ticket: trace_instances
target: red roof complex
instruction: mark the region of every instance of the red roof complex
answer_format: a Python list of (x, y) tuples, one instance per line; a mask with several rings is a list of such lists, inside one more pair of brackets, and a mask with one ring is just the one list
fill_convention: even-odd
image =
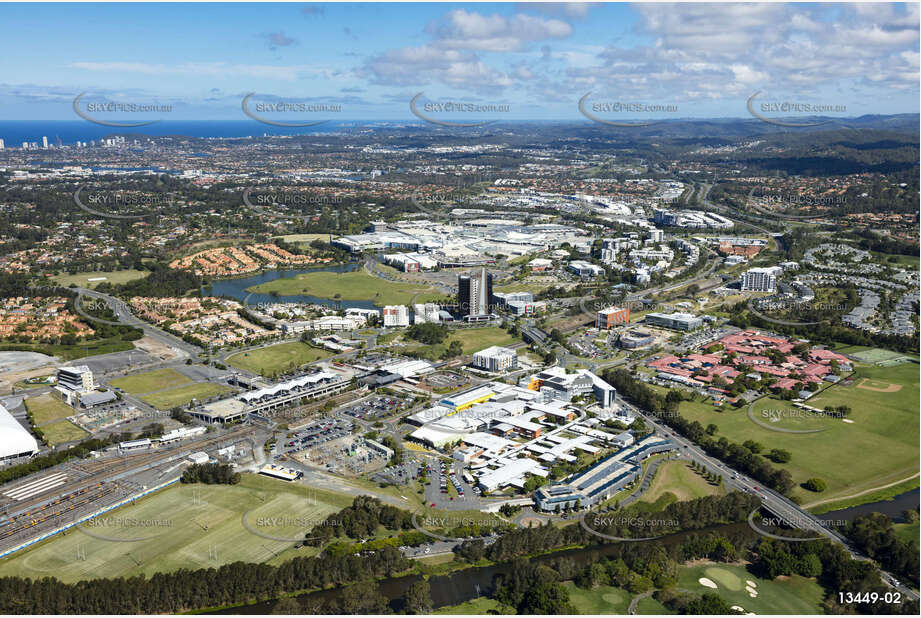
[[(831, 362), (836, 361), (842, 364), (850, 364), (846, 357), (829, 350), (813, 348), (800, 357), (792, 353), (795, 346), (806, 342), (794, 341), (784, 337), (764, 334), (754, 330), (747, 330), (728, 335), (707, 346), (721, 344), (724, 349), (710, 353), (693, 353), (681, 357), (670, 355), (651, 361), (646, 365), (660, 372), (685, 378), (688, 383), (695, 382), (701, 386), (710, 386), (717, 375), (731, 385), (739, 374), (752, 372), (779, 378), (770, 388), (777, 389), (791, 389), (798, 383), (818, 383), (831, 372)], [(778, 362), (778, 353), (783, 356), (783, 362)], [(730, 353), (735, 353), (735, 359), (730, 358)]]

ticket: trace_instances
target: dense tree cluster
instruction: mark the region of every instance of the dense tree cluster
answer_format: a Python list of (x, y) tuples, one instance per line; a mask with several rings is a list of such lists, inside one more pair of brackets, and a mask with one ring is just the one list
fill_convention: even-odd
[(206, 463), (204, 464), (194, 464), (188, 467), (182, 474), (180, 479), (182, 483), (225, 484), (231, 485), (240, 483), (241, 477), (240, 473), (234, 471), (233, 467), (227, 464), (215, 463)]
[(421, 324), (416, 324), (406, 329), (404, 333), (407, 337), (428, 345), (436, 345), (442, 343), (448, 336), (449, 332), (447, 328), (443, 325), (428, 322)]
[(547, 566), (541, 565), (534, 565), (524, 560), (517, 560), (510, 572), (497, 575), (494, 584), (494, 598), (503, 604), (515, 608), (518, 614), (535, 615), (576, 614), (575, 608), (569, 603), (569, 594), (560, 582), (561, 578), (559, 573)]
[(916, 588), (919, 580), (919, 545), (918, 540), (907, 541), (900, 539), (896, 533), (891, 519), (882, 513), (872, 513), (859, 516), (847, 526), (845, 533), (864, 553), (881, 564), (883, 568), (911, 581)]
[(319, 546), (333, 539), (345, 537), (359, 540), (371, 538), (380, 526), (390, 530), (412, 530), (412, 516), (410, 512), (384, 503), (378, 498), (363, 495), (355, 498), (352, 505), (341, 510), (310, 530), (306, 535), (305, 544)]
[(17, 577), (0, 577), (0, 612), (11, 614), (171, 614), (200, 608), (247, 603), (276, 597), (287, 592), (335, 586), (395, 575), (412, 567), (412, 561), (404, 557), (397, 549), (386, 548), (364, 556), (322, 556), (292, 559), (278, 566), (237, 562), (216, 568), (192, 570), (184, 569), (169, 573), (158, 573), (149, 577), (142, 575), (127, 578), (91, 579), (72, 584), (65, 584), (52, 577), (34, 580)]
[(127, 297), (139, 296), (146, 297), (161, 297), (184, 296), (191, 291), (197, 292), (203, 284), (202, 278), (188, 271), (171, 269), (166, 263), (157, 263), (150, 266), (150, 274), (143, 278), (130, 281), (116, 287), (117, 293), (122, 296)]
[[(884, 603), (884, 594), (891, 589), (882, 582), (876, 568), (871, 562), (853, 559), (843, 547), (828, 540), (797, 542), (787, 542), (762, 538), (752, 550), (753, 563), (751, 568), (756, 575), (772, 579), (777, 576), (798, 574), (810, 577), (814, 576), (829, 594), (826, 598), (827, 613), (850, 613), (856, 609), (862, 613), (918, 615), (919, 603), (902, 597), (900, 604)], [(839, 605), (838, 591), (853, 593), (878, 592), (880, 599), (876, 604), (862, 604), (857, 608), (852, 605)]]

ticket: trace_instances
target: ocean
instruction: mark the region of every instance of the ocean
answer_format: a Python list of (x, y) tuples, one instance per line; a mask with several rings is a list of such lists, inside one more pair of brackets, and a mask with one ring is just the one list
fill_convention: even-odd
[(50, 121), (0, 121), (0, 139), (4, 140), (7, 148), (19, 148), (24, 141), (41, 143), (43, 136), (47, 136), (50, 144), (56, 144), (59, 137), (63, 145), (71, 145), (78, 141), (91, 141), (114, 135), (162, 136), (167, 135), (178, 135), (201, 138), (233, 138), (269, 135), (305, 135), (335, 131), (363, 124), (339, 121), (330, 122), (312, 127), (287, 128), (271, 126), (247, 119), (243, 120), (209, 121), (176, 121), (164, 120), (144, 127), (124, 128), (101, 126), (82, 120)]

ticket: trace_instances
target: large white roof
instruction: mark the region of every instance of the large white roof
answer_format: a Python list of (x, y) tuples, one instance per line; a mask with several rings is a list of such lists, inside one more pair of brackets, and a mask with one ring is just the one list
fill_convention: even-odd
[(27, 452), (34, 453), (38, 451), (38, 443), (31, 433), (24, 428), (1, 404), (0, 407), (0, 459)]

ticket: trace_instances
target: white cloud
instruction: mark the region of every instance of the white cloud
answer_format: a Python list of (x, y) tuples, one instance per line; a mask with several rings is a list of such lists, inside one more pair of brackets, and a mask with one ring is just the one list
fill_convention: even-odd
[(178, 65), (171, 65), (129, 62), (74, 62), (69, 66), (87, 71), (113, 73), (129, 73), (153, 75), (183, 74), (190, 75), (205, 75), (215, 77), (243, 77), (289, 81), (294, 81), (306, 75), (318, 76), (326, 72), (307, 65), (295, 66), (286, 66), (231, 64), (219, 62), (209, 63), (185, 63)]

